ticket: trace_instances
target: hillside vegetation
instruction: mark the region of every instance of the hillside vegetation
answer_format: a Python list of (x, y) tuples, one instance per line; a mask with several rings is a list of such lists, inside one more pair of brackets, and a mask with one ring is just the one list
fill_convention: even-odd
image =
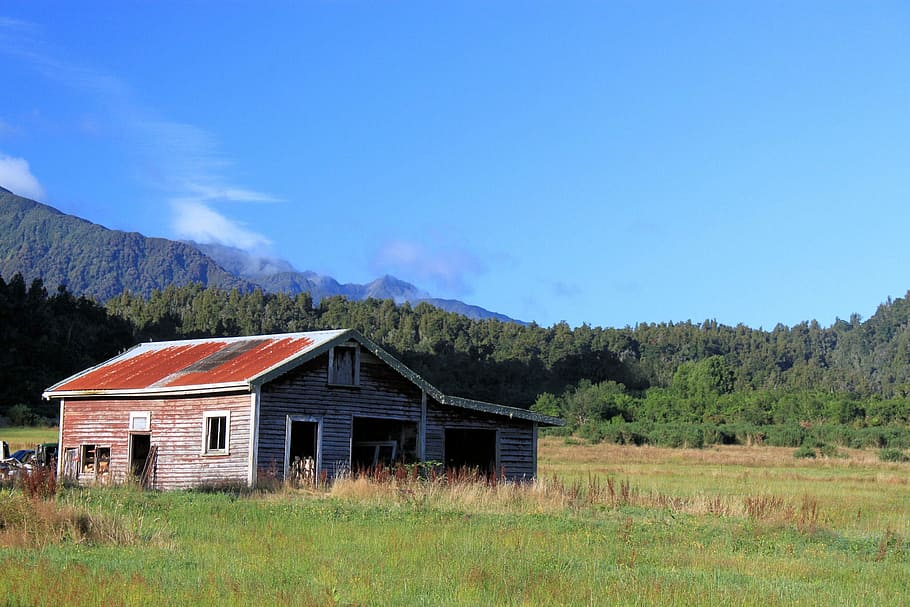
[(706, 322), (644, 324), (620, 329), (583, 326), (572, 329), (564, 322), (550, 327), (471, 319), (424, 304), (396, 306), (391, 300), (349, 301), (341, 297), (325, 298), (315, 306), (309, 294), (289, 295), (206, 288), (194, 284), (154, 291), (149, 298), (124, 292), (103, 306), (60, 289), (51, 296), (39, 280), (27, 287), (20, 275), (0, 280), (0, 329), (8, 346), (2, 368), (3, 404), (39, 408), (42, 389), (78, 370), (99, 362), (140, 341), (344, 328), (358, 329), (447, 393), (542, 411), (567, 418), (570, 430), (596, 440), (693, 446), (717, 442), (768, 442), (792, 447), (809, 442), (845, 445), (908, 448), (907, 423), (910, 418), (910, 306), (907, 299), (888, 300), (864, 323), (857, 315), (826, 328), (813, 321), (769, 331)]
[(0, 187), (0, 274), (7, 277), (21, 272), (29, 282), (37, 277), (50, 286), (65, 284), (72, 293), (84, 294), (102, 301), (128, 290), (133, 292), (146, 293), (174, 284), (202, 283), (225, 288), (252, 289), (250, 283), (227, 272), (193, 246), (161, 238), (150, 238), (138, 233), (112, 230), (77, 217), (65, 214), (53, 208), (19, 196)]

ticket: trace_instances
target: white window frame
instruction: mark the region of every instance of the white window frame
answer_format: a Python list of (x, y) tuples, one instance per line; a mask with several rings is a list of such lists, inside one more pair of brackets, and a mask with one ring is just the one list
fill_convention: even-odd
[[(110, 465), (110, 461), (112, 448), (110, 444), (81, 443), (79, 447), (78, 456), (79, 460), (77, 472), (77, 478), (90, 480), (95, 483), (100, 479), (105, 482), (109, 481), (111, 472)], [(108, 467), (103, 471), (99, 471), (100, 457), (99, 451), (106, 451), (108, 458), (106, 462)], [(85, 470), (87, 455), (90, 451), (92, 454), (92, 470)]]
[[(130, 412), (129, 425), (129, 430), (132, 432), (150, 432), (150, 411), (145, 411), (143, 412)], [(144, 427), (137, 427), (135, 421), (136, 420), (144, 420)]]
[[(221, 456), (230, 454), (230, 436), (231, 430), (230, 411), (208, 411), (203, 413), (202, 436), (202, 455), (207, 456)], [(221, 418), (225, 418), (224, 449), (209, 449), (209, 440), (210, 420), (214, 418)]]

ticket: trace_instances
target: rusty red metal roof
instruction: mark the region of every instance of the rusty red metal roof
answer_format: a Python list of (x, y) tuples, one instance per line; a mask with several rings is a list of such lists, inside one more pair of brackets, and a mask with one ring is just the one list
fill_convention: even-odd
[(531, 421), (547, 425), (564, 425), (562, 420), (531, 411), (489, 403), (447, 396), (371, 341), (353, 330), (332, 330), (274, 335), (143, 343), (110, 360), (57, 383), (44, 392), (44, 398), (81, 398), (99, 396), (139, 396), (169, 394), (206, 394), (211, 392), (245, 390), (268, 382), (298, 365), (325, 352), (333, 346), (354, 340), (427, 393), (440, 404)]
[(189, 387), (230, 386), (248, 384), (273, 369), (289, 362), (343, 335), (346, 331), (319, 331), (317, 332), (232, 338), (218, 338), (172, 342), (152, 342), (141, 344), (115, 358), (65, 380), (48, 389), (47, 393), (82, 393), (166, 391)]

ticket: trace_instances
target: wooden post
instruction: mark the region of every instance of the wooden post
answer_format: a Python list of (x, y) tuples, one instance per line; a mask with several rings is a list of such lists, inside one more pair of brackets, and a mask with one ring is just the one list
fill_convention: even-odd
[(420, 420), (418, 432), (418, 458), (422, 463), (426, 458), (426, 436), (427, 414), (427, 395), (425, 390), (421, 390), (421, 401)]

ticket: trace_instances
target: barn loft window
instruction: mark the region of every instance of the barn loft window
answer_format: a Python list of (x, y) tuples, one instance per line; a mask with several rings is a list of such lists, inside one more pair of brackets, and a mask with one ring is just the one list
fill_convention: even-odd
[(130, 412), (130, 422), (129, 427), (131, 431), (145, 432), (150, 430), (150, 412), (146, 411), (147, 412)]
[(230, 415), (229, 411), (204, 412), (203, 435), (203, 455), (225, 455), (229, 453)]
[(359, 386), (360, 380), (359, 365), (360, 367), (360, 351), (359, 347), (353, 346), (336, 346), (329, 351), (328, 379), (328, 383), (332, 385), (345, 386)]

